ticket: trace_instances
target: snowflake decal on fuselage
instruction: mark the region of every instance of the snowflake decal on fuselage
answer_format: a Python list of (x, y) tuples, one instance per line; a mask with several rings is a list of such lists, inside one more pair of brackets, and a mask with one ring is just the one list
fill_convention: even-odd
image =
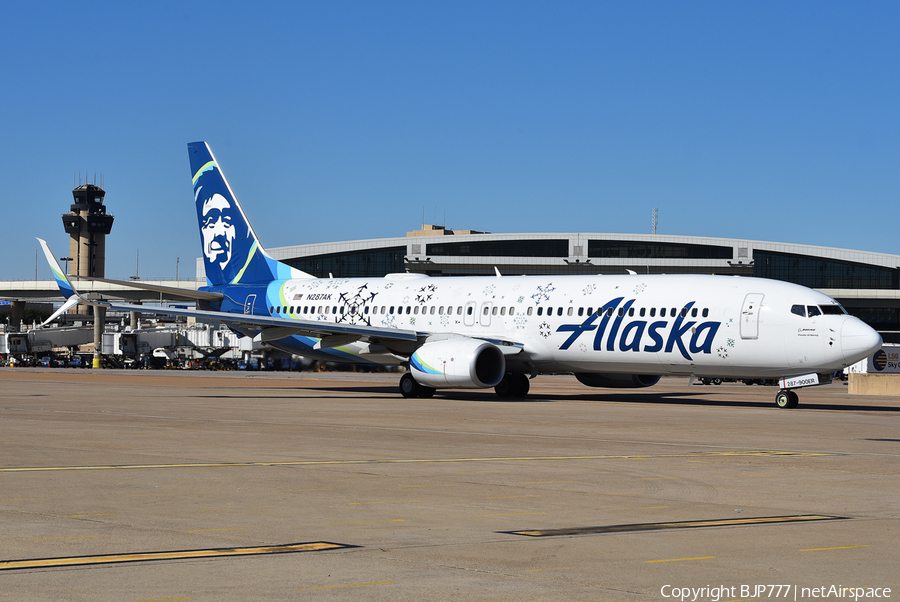
[(556, 290), (551, 283), (546, 284), (548, 285), (542, 286), (538, 286), (535, 293), (530, 296), (534, 301), (536, 305), (540, 305), (541, 301), (549, 301), (550, 293)]
[(432, 284), (429, 284), (417, 290), (416, 298), (416, 302), (421, 305), (425, 304), (431, 300), (433, 295), (436, 291), (436, 285)]
[(345, 313), (336, 320), (340, 323), (359, 324), (371, 325), (370, 319), (365, 313), (365, 308), (373, 301), (377, 293), (368, 291), (368, 285), (364, 284), (358, 288), (356, 293), (351, 296), (347, 293), (340, 293), (339, 298), (342, 303), (346, 305)]
[(728, 357), (728, 348), (723, 346), (717, 349), (717, 353), (720, 358), (725, 359)]
[(331, 279), (326, 286), (326, 290), (329, 289), (336, 289), (349, 282), (349, 279)]
[(519, 313), (521, 314), (516, 315), (513, 321), (514, 321), (517, 329), (524, 329), (526, 326), (528, 321), (526, 315)]
[(583, 295), (586, 295), (584, 296), (590, 295), (596, 290), (597, 286), (596, 284), (588, 284), (583, 290)]
[(539, 334), (544, 338), (548, 338), (551, 334), (551, 329), (550, 325), (546, 322), (542, 322), (538, 327)]

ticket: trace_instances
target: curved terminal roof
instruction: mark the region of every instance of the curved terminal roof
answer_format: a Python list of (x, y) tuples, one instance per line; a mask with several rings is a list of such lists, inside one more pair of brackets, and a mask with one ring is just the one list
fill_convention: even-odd
[(820, 246), (738, 239), (664, 235), (593, 233), (455, 233), (431, 227), (400, 237), (299, 245), (269, 249), (271, 256), (319, 276), (379, 276), (392, 271), (420, 272), (435, 275), (464, 275), (493, 274), (495, 265), (503, 274), (611, 274), (631, 270), (641, 273), (708, 273), (766, 277), (791, 281), (815, 288), (835, 297), (875, 296), (898, 298), (900, 287), (900, 255), (894, 255)]

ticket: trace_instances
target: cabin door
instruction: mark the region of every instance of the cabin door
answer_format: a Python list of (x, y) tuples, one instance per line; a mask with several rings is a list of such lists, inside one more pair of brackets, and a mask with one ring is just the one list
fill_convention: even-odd
[(759, 332), (759, 312), (764, 295), (760, 293), (749, 293), (745, 297), (741, 312), (740, 333), (742, 339), (757, 339)]
[(256, 294), (252, 294), (247, 296), (244, 306), (244, 314), (250, 315), (253, 314), (253, 310), (255, 302), (257, 296)]

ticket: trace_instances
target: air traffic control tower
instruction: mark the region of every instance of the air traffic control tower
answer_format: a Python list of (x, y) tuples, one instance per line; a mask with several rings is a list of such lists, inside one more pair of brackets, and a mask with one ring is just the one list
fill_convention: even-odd
[[(70, 208), (70, 213), (62, 215), (62, 220), (66, 232), (70, 234), (69, 273), (78, 276), (105, 277), (105, 236), (109, 234), (113, 225), (114, 216), (106, 213), (106, 208), (104, 204), (105, 190), (94, 184), (85, 184), (77, 187), (72, 191), (74, 202)], [(91, 308), (80, 303), (75, 309), (76, 314), (88, 314), (93, 308), (94, 320), (94, 339), (95, 347), (93, 367), (100, 368), (99, 352), (105, 320), (105, 310), (98, 307)]]
[(70, 234), (69, 269), (71, 274), (80, 276), (97, 277), (105, 277), (105, 236), (109, 234), (113, 224), (114, 216), (106, 213), (106, 208), (104, 204), (105, 191), (94, 184), (85, 184), (77, 187), (72, 191), (74, 202), (69, 213), (61, 216), (66, 233)]

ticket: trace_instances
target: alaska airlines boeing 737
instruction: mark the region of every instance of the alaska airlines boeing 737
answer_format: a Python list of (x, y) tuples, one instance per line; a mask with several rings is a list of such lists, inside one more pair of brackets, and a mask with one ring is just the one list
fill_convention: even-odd
[[(253, 337), (286, 352), (327, 361), (408, 366), (399, 383), (405, 397), (429, 397), (439, 388), (494, 388), (499, 396), (522, 397), (529, 391), (529, 379), (543, 373), (570, 373), (586, 386), (618, 388), (649, 387), (665, 375), (781, 380), (775, 403), (780, 407), (795, 407), (799, 399), (794, 389), (829, 382), (831, 374), (875, 352), (883, 344), (879, 334), (826, 295), (801, 286), (774, 280), (724, 276), (680, 275), (514, 276), (432, 278), (421, 274), (390, 274), (382, 278), (318, 278), (277, 261), (265, 251), (206, 142), (188, 144), (195, 202), (208, 284), (199, 291), (168, 290), (197, 301), (198, 309), (158, 308), (85, 299), (74, 289), (45, 242), (39, 239), (66, 302), (45, 324), (79, 302), (117, 310), (219, 319), (239, 334)], [(133, 282), (118, 284), (160, 290)]]

